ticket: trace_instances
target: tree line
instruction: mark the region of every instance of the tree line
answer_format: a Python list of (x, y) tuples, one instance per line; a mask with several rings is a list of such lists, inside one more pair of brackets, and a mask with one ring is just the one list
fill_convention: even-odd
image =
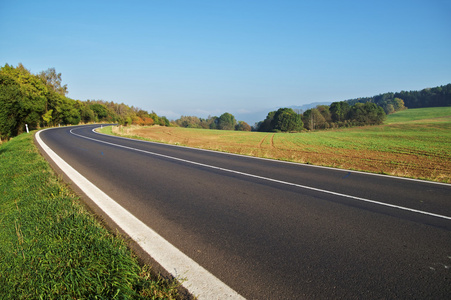
[(386, 118), (386, 114), (383, 108), (371, 102), (363, 103), (357, 103), (351, 106), (347, 101), (333, 102), (330, 106), (326, 105), (319, 105), (315, 108), (309, 109), (302, 113), (298, 113), (290, 108), (280, 108), (279, 110), (268, 113), (266, 119), (256, 124), (255, 129), (259, 131), (268, 132), (272, 131), (293, 132), (297, 132), (305, 130), (312, 130), (334, 128), (357, 126), (374, 125), (382, 124)]
[[(333, 102), (330, 106), (326, 105), (319, 105), (302, 113), (296, 112), (291, 108), (281, 108), (276, 111), (269, 112), (265, 120), (259, 122), (252, 127), (243, 121), (237, 122), (235, 118), (232, 114), (226, 112), (219, 117), (214, 116), (210, 116), (206, 119), (193, 116), (184, 116), (172, 122), (174, 126), (189, 128), (197, 128), (210, 129), (229, 130), (275, 132), (298, 132), (306, 130), (312, 130), (355, 126), (374, 125), (382, 124), (386, 118), (386, 114), (383, 108), (371, 102), (363, 103), (357, 103), (351, 106), (347, 101)], [(400, 99), (399, 105), (396, 106), (397, 109), (405, 109)]]
[(392, 92), (380, 94), (372, 97), (367, 97), (345, 100), (350, 104), (372, 102), (384, 108), (387, 113), (390, 113), (390, 104), (396, 106), (397, 99), (402, 99), (405, 107), (412, 108), (435, 107), (451, 106), (451, 83), (449, 84), (432, 88), (426, 88), (419, 91), (403, 91), (394, 93)]
[(216, 116), (210, 116), (206, 119), (193, 116), (182, 116), (178, 120), (173, 121), (173, 125), (181, 127), (190, 128), (214, 129), (223, 130), (251, 131), (251, 126), (243, 121), (237, 121), (235, 117), (227, 112), (218, 117)]
[(50, 68), (37, 74), (33, 74), (20, 63), (16, 68), (7, 64), (0, 68), (0, 139), (5, 140), (24, 132), (26, 123), (30, 130), (49, 126), (68, 125), (76, 125), (81, 123), (104, 122), (109, 122), (123, 124), (157, 125), (170, 126), (168, 118), (158, 116), (156, 113), (125, 105), (101, 100), (89, 100), (85, 101), (75, 100), (66, 97), (67, 92), (67, 85), (62, 85), (61, 74), (56, 72), (54, 68)]

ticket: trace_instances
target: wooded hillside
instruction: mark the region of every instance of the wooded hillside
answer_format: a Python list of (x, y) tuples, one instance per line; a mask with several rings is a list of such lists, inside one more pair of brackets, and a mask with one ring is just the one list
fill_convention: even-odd
[(169, 120), (164, 117), (159, 117), (155, 112), (149, 113), (143, 109), (101, 100), (89, 100), (85, 101), (75, 100), (66, 97), (67, 91), (67, 85), (62, 85), (61, 78), (61, 73), (56, 73), (55, 69), (51, 68), (38, 74), (33, 74), (20, 63), (16, 68), (7, 64), (0, 69), (0, 139), (5, 140), (24, 132), (26, 123), (30, 130), (49, 126), (68, 125), (76, 125), (81, 123), (104, 122), (109, 122), (123, 124), (131, 124), (150, 125), (157, 124), (165, 126), (169, 126)]
[(358, 103), (372, 102), (384, 108), (397, 99), (401, 99), (404, 101), (404, 105), (408, 108), (438, 107), (451, 106), (451, 83), (446, 85), (432, 88), (426, 88), (419, 91), (404, 91), (393, 93), (394, 92), (385, 93), (371, 97), (367, 97), (345, 100), (351, 105)]

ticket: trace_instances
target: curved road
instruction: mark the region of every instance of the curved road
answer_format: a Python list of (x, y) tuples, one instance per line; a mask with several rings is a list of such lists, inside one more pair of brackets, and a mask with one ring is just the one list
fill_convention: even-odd
[(357, 298), (420, 298), (447, 299), (451, 293), (451, 185), (441, 184), (267, 160), (126, 139), (98, 134), (91, 130), (99, 125), (52, 129), (39, 132), (43, 142), (76, 170), (159, 235), (239, 294), (248, 299)]

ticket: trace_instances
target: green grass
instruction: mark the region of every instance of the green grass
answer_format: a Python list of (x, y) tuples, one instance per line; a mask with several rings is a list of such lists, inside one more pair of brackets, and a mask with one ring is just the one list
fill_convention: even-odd
[(428, 155), (435, 156), (444, 155), (444, 158), (451, 159), (451, 123), (449, 119), (448, 122), (434, 123), (427, 123), (428, 125), (416, 123), (400, 123), (383, 126), (373, 126), (340, 130), (320, 131), (308, 134), (281, 135), (277, 135), (277, 141), (285, 144), (289, 141), (299, 144), (303, 144), (313, 146), (319, 146), (337, 149), (351, 149), (365, 151), (369, 150), (394, 153), (403, 152), (415, 153), (418, 155)]
[(388, 115), (387, 119), (385, 123), (388, 124), (398, 123), (402, 123), (421, 120), (428, 120), (430, 123), (434, 118), (438, 123), (445, 117), (451, 117), (451, 107), (429, 107), (431, 108), (409, 109), (398, 112), (394, 114)]
[(0, 146), (0, 299), (171, 299), (177, 297), (177, 284), (152, 275), (148, 266), (141, 266), (122, 238), (111, 233), (103, 227), (95, 217), (88, 212), (71, 190), (59, 180), (33, 144), (33, 134), (21, 135)]

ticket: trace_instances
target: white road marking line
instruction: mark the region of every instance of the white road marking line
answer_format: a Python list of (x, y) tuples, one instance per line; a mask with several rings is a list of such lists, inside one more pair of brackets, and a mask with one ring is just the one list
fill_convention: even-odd
[(230, 173), (238, 174), (244, 176), (255, 178), (267, 181), (288, 185), (319, 192), (352, 199), (360, 201), (374, 204), (393, 208), (426, 215), (440, 218), (444, 219), (451, 220), (451, 217), (447, 216), (423, 211), (401, 206), (391, 204), (368, 199), (354, 196), (321, 189), (298, 184), (279, 180), (261, 176), (252, 174), (219, 167), (196, 162), (183, 159), (166, 155), (130, 147), (116, 144), (92, 138), (83, 136), (75, 133), (71, 130), (70, 132), (74, 135), (87, 139), (121, 148), (127, 149), (152, 155), (157, 156), (163, 157), (169, 159), (183, 162), (208, 168), (219, 170)]
[(39, 136), (42, 131), (36, 132), (36, 139), (42, 148), (49, 156), (68, 177), (90, 198), (121, 228), (136, 242), (154, 259), (164, 268), (174, 276), (179, 276), (187, 279), (182, 284), (189, 291), (200, 299), (244, 299), (244, 298), (190, 258), (179, 250), (121, 206), (74, 169), (45, 144)]

